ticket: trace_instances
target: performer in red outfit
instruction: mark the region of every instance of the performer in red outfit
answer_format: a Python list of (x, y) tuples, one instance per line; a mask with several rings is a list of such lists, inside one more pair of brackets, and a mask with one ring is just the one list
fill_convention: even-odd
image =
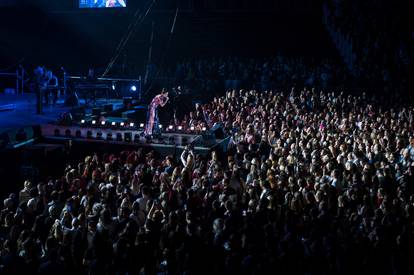
[(151, 102), (148, 108), (147, 118), (147, 122), (144, 133), (147, 137), (148, 136), (152, 135), (154, 131), (155, 132), (159, 131), (158, 126), (158, 107), (161, 106), (161, 107), (165, 106), (169, 99), (168, 95), (168, 91), (164, 88), (163, 88), (160, 94), (156, 95)]

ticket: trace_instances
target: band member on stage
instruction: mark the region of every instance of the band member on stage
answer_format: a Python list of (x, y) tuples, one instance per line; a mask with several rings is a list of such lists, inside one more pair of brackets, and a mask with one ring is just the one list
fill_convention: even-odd
[(49, 105), (51, 100), (52, 100), (53, 106), (56, 104), (58, 96), (58, 80), (56, 76), (51, 72), (53, 71), (47, 71), (47, 76), (48, 80), (47, 87), (47, 91), (45, 95), (46, 100), (46, 104)]
[(151, 102), (148, 108), (147, 118), (147, 122), (146, 127), (144, 133), (147, 137), (151, 135), (155, 132), (159, 132), (158, 122), (159, 124), (158, 112), (158, 108), (159, 106), (164, 107), (167, 103), (169, 99), (168, 95), (168, 91), (164, 88), (163, 88), (160, 94), (156, 95)]
[(43, 114), (43, 97), (46, 92), (47, 88), (48, 81), (49, 81), (45, 68), (38, 66), (34, 71), (35, 79), (36, 99), (36, 113), (39, 114)]

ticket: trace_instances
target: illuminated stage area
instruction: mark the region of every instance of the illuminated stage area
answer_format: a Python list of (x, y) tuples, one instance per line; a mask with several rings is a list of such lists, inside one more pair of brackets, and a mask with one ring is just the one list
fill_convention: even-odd
[(219, 152), (226, 152), (229, 138), (218, 139), (212, 134), (206, 132), (202, 134), (188, 134), (177, 132), (167, 132), (155, 137), (144, 137), (143, 130), (121, 129), (116, 130), (112, 129), (95, 127), (93, 128), (87, 127), (44, 125), (41, 127), (42, 140), (54, 143), (70, 140), (75, 143), (96, 144), (111, 146), (129, 147), (136, 148), (141, 147), (148, 151), (153, 150), (163, 156), (171, 155), (174, 156), (180, 156), (183, 150), (185, 150), (188, 146), (192, 146), (195, 153), (206, 157), (212, 150)]

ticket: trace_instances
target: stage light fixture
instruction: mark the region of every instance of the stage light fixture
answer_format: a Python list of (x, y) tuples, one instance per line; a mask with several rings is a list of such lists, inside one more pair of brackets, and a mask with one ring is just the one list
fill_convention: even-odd
[(134, 123), (131, 122), (129, 125), (130, 127), (134, 127)]
[(121, 122), (120, 125), (122, 127), (126, 124), (123, 122)]
[(131, 142), (132, 140), (132, 133), (130, 132), (126, 132), (124, 135), (124, 141), (127, 142)]
[(173, 125), (169, 125), (168, 128), (169, 130), (173, 130)]
[(202, 127), (202, 131), (204, 132), (208, 129), (206, 127)]
[(137, 91), (137, 87), (134, 85), (133, 84), (130, 88), (130, 89), (132, 92), (136, 92)]
[(75, 134), (76, 138), (81, 138), (82, 136), (82, 134), (80, 130), (77, 130)]
[(192, 125), (190, 128), (191, 131), (194, 131), (195, 129), (194, 125), (193, 127)]
[(144, 128), (145, 124), (144, 126), (144, 123), (140, 123), (140, 128)]
[(158, 127), (160, 128), (158, 129), (160, 129), (164, 128), (163, 127), (162, 123), (161, 125), (160, 123)]
[(92, 120), (92, 125), (95, 125), (96, 124), (96, 120)]
[(113, 85), (111, 86), (112, 90), (115, 90), (116, 88), (115, 84), (111, 84)]
[(107, 121), (102, 121), (101, 124), (103, 126), (105, 126), (106, 122)]
[(81, 121), (81, 124), (85, 124), (85, 120), (83, 118)]
[(112, 122), (111, 124), (112, 126), (116, 126), (116, 122)]
[(182, 126), (178, 126), (178, 130), (181, 131), (183, 130), (183, 127)]

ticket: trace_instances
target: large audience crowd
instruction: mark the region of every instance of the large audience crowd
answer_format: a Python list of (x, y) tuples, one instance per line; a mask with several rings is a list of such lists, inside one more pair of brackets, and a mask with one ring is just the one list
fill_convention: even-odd
[(87, 156), (78, 163), (70, 159), (61, 177), (43, 182), (25, 181), (19, 194), (11, 194), (5, 199), (0, 215), (0, 274), (141, 274), (315, 274), (414, 274), (414, 169), (413, 108), (410, 102), (388, 101), (382, 103), (363, 94), (357, 96), (313, 90), (294, 91), (288, 92), (233, 90), (205, 105), (197, 105), (198, 123), (221, 123), (231, 138), (226, 153), (213, 151), (207, 158), (199, 155), (189, 147), (177, 159), (173, 156), (161, 157), (153, 152), (146, 152), (141, 149), (116, 153), (99, 153)]

